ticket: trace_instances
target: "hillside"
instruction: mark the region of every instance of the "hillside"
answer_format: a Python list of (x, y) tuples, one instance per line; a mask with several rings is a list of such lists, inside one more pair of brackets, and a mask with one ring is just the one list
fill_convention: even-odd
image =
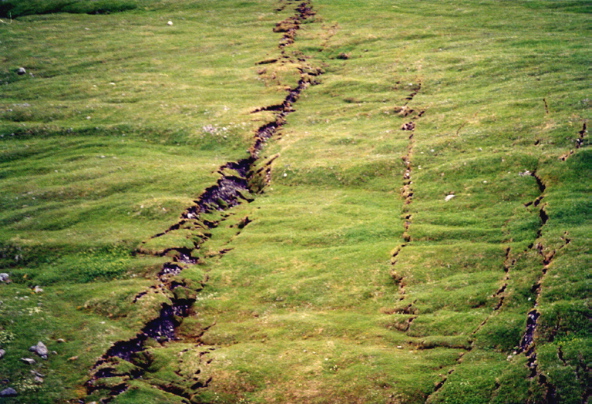
[(0, 390), (1, 403), (587, 403), (590, 396), (591, 331), (590, 276), (592, 154), (588, 130), (590, 117), (590, 2), (577, 0), (457, 1), (126, 0), (74, 1), (9, 0), (0, 4), (0, 268)]

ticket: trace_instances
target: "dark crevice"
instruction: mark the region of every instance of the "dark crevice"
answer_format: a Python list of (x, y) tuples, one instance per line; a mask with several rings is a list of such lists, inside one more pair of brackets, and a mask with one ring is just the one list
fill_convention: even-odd
[(540, 313), (535, 309), (533, 309), (527, 314), (526, 330), (519, 344), (519, 348), (517, 353), (527, 352), (532, 347), (534, 340), (534, 334), (536, 330), (538, 318), (540, 317)]
[(498, 290), (494, 295), (494, 296), (498, 296), (505, 292), (506, 289), (508, 285), (507, 283), (504, 283)]
[(272, 64), (277, 62), (279, 60), (274, 58), (273, 58), (271, 59), (266, 59), (262, 61), (256, 63), (257, 65)]
[[(186, 389), (183, 388), (174, 384), (167, 384), (165, 385), (156, 385), (157, 388), (161, 390), (178, 396), (183, 397), (188, 399), (191, 398), (191, 395), (187, 393)], [(189, 404), (189, 401), (186, 401), (187, 404)]]
[(163, 276), (171, 275), (174, 276), (178, 275), (183, 269), (182, 267), (174, 263), (169, 262), (164, 264), (163, 265), (161, 270), (158, 274), (159, 279), (162, 279)]
[(546, 98), (543, 98), (544, 107), (545, 111), (545, 113), (547, 116), (550, 112), (548, 104)]
[(103, 357), (97, 364), (101, 364), (108, 358), (114, 357), (118, 357), (127, 361), (131, 361), (131, 358), (134, 353), (142, 351), (144, 348), (144, 343), (147, 339), (147, 335), (139, 334), (134, 338), (127, 341), (121, 341), (117, 342), (107, 351)]
[(583, 124), (582, 131), (581, 129), (578, 133), (578, 137), (575, 142), (576, 144), (576, 148), (578, 148), (578, 149), (584, 146), (584, 141), (587, 134), (587, 125), (585, 121)]
[[(548, 404), (553, 404), (558, 402), (556, 390), (553, 384), (549, 381), (545, 375), (541, 373), (538, 367), (536, 345), (537, 330), (539, 321), (541, 314), (537, 308), (539, 304), (543, 282), (556, 254), (556, 250), (548, 250), (542, 241), (536, 241), (528, 246), (529, 250), (535, 250), (542, 258), (542, 267), (540, 273), (531, 289), (534, 296), (534, 304), (532, 309), (528, 312), (526, 322), (526, 327), (515, 354), (524, 354), (527, 359), (526, 366), (530, 371), (529, 378), (537, 381), (538, 385), (546, 391), (544, 403)], [(540, 194), (533, 202), (524, 205), (527, 207), (532, 206), (538, 207), (538, 214), (540, 221), (540, 225), (537, 230), (535, 240), (540, 240), (542, 236), (544, 228), (550, 219), (546, 209), (546, 203), (542, 203), (547, 188), (545, 183), (535, 170), (531, 175), (535, 179)], [(561, 248), (565, 247), (570, 241), (566, 232), (562, 238), (564, 244)]]
[(411, 102), (414, 98), (420, 91), (422, 87), (422, 83), (420, 80), (417, 84), (417, 88), (410, 94), (406, 97), (407, 102)]
[[(455, 369), (454, 367), (448, 371), (441, 381), (436, 384), (432, 393), (428, 398), (428, 399), (433, 396), (433, 394), (437, 393), (445, 384), (451, 374), (454, 373)], [(458, 360), (459, 363), (466, 352), (462, 352)]]
[(563, 364), (564, 366), (568, 366), (568, 364), (565, 359), (563, 353), (562, 347), (561, 344), (558, 348), (558, 352), (557, 355), (560, 360)]
[(536, 182), (540, 193), (542, 194), (545, 192), (546, 188), (546, 186), (543, 181), (541, 177), (537, 174), (536, 169), (531, 175), (535, 180)]
[(283, 104), (275, 104), (277, 105), (273, 105), (256, 109), (253, 111), (251, 112), (254, 113), (265, 111), (282, 111), (284, 107)]
[(148, 292), (146, 291), (144, 291), (139, 293), (134, 297), (133, 302), (134, 303), (136, 303), (139, 299), (148, 294)]
[[(584, 122), (582, 128), (578, 133), (578, 137), (574, 140), (576, 149), (579, 149), (585, 146), (587, 134), (588, 134), (587, 128), (587, 124), (588, 123)], [(567, 152), (558, 158), (561, 159), (559, 160), (565, 161), (574, 154), (575, 154), (575, 150), (572, 149)]]
[[(259, 154), (267, 141), (275, 135), (286, 123), (285, 116), (294, 111), (293, 105), (298, 99), (302, 91), (310, 85), (317, 84), (312, 78), (321, 74), (322, 70), (309, 66), (298, 70), (301, 77), (296, 87), (289, 90), (282, 104), (275, 106), (258, 109), (276, 112), (274, 120), (263, 125), (257, 130), (247, 158), (224, 164), (217, 171), (221, 176), (216, 184), (204, 190), (195, 203), (182, 214), (180, 220), (165, 231), (154, 235), (151, 239), (182, 229), (197, 230), (202, 232), (194, 243), (194, 248), (180, 247), (172, 247), (158, 253), (142, 251), (138, 252), (159, 256), (173, 255), (172, 261), (164, 264), (158, 274), (159, 288), (163, 291), (167, 289), (176, 296), (177, 290), (188, 289), (185, 282), (173, 279), (181, 273), (185, 267), (197, 264), (198, 260), (191, 254), (211, 237), (211, 233), (202, 231), (215, 228), (228, 218), (228, 214), (222, 214), (222, 219), (209, 221), (201, 216), (215, 212), (224, 212), (236, 206), (253, 200), (252, 195), (260, 192), (270, 179), (270, 165), (277, 156), (269, 160), (263, 167), (256, 170)], [(109, 367), (101, 366), (115, 358), (119, 358), (139, 366), (140, 371), (134, 377), (140, 377), (149, 368), (144, 362), (136, 360), (137, 355), (148, 355), (145, 346), (147, 340), (152, 339), (160, 343), (178, 340), (177, 330), (183, 319), (191, 314), (191, 309), (196, 299), (180, 293), (181, 297), (169, 297), (169, 302), (162, 304), (158, 317), (147, 322), (140, 332), (131, 340), (115, 342), (93, 367), (94, 373), (86, 385), (89, 394), (98, 389), (108, 389), (108, 397), (102, 400), (106, 403), (128, 388), (126, 382), (114, 388), (100, 382), (101, 380), (119, 376)], [(299, 4), (296, 8), (296, 14), (276, 25), (275, 32), (284, 32), (279, 47), (285, 57), (285, 47), (294, 42), (295, 35), (301, 23), (315, 15), (310, 0)], [(184, 398), (189, 398), (185, 390), (172, 384), (155, 386), (160, 389)], [(206, 387), (211, 379), (198, 381), (192, 385), (193, 390)], [(236, 225), (241, 230), (253, 221), (246, 216)], [(261, 174), (265, 177), (264, 184), (253, 185)], [(146, 295), (148, 290), (135, 295), (134, 302)], [(219, 251), (219, 255), (223, 255), (232, 249), (227, 248)], [(197, 337), (199, 340), (209, 327), (205, 327)], [(192, 289), (193, 293), (202, 289), (207, 278), (196, 290)], [(149, 289), (159, 290), (153, 286)]]
[[(412, 159), (415, 143), (414, 136), (415, 122), (412, 121), (403, 125), (402, 129), (411, 131), (408, 137), (408, 142), (406, 154), (401, 157), (404, 169), (402, 177), (402, 187), (400, 190), (400, 194), (403, 199), (404, 206), (412, 203), (414, 193), (411, 186), (412, 184)], [(402, 236), (404, 243), (400, 244), (391, 255), (391, 277), (398, 286), (399, 301), (405, 300), (406, 295), (405, 287), (406, 285), (405, 279), (394, 269), (397, 262), (397, 257), (400, 253), (411, 241), (411, 236), (409, 232), (412, 222), (412, 214), (405, 214), (403, 217), (403, 227), (404, 231)], [(402, 311), (408, 314), (417, 312), (412, 303), (404, 309), (394, 309), (392, 313), (398, 313)], [(412, 113), (413, 109), (409, 108), (406, 103), (403, 107), (398, 108), (399, 116), (406, 116)], [(405, 99), (412, 100), (422, 87), (420, 82), (416, 91)], [(413, 320), (411, 320), (401, 331), (407, 331)], [(423, 115), (423, 112), (419, 116)]]

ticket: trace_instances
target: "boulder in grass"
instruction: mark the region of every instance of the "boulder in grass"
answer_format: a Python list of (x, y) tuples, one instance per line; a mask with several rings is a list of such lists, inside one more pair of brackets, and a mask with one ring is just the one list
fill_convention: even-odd
[(18, 395), (17, 391), (13, 388), (7, 388), (1, 391), (0, 392), (0, 397), (14, 397)]
[(19, 67), (16, 71), (17, 74), (20, 75), (25, 75), (26, 73), (26, 69), (22, 67)]
[(10, 283), (9, 274), (7, 273), (0, 273), (0, 282), (9, 283)]
[(0, 349), (0, 359), (2, 359), (5, 355), (6, 351), (4, 349)]

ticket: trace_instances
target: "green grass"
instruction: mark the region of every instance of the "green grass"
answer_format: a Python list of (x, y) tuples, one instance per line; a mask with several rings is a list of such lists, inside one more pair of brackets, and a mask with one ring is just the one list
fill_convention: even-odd
[[(196, 253), (203, 263), (187, 269), (177, 278), (195, 286), (207, 278), (190, 317), (179, 327), (180, 340), (162, 346), (152, 341), (137, 362), (151, 363), (142, 379), (128, 381), (130, 388), (113, 401), (119, 403), (238, 403), (500, 403), (545, 402), (545, 387), (529, 377), (525, 354), (516, 352), (535, 301), (541, 314), (536, 333), (537, 368), (555, 388), (558, 403), (582, 403), (590, 358), (590, 157), (588, 136), (576, 151), (575, 140), (589, 116), (589, 4), (579, 1), (349, 1), (315, 0), (316, 17), (302, 26), (287, 53), (324, 70), (318, 84), (305, 89), (280, 134), (262, 153), (261, 164), (274, 156), (270, 185), (249, 204), (238, 206)], [(299, 61), (257, 64), (280, 56), (274, 24), (293, 14), (293, 3), (265, 1), (125, 1), (106, 2), (4, 2), (0, 27), (0, 267), (14, 282), (0, 287), (0, 347), (8, 352), (0, 362), (0, 376), (21, 393), (9, 403), (50, 403), (83, 398), (92, 365), (114, 342), (131, 338), (156, 314), (167, 296), (151, 289), (164, 258), (137, 253), (191, 244), (196, 235), (184, 229), (149, 241), (150, 237), (167, 229), (219, 175), (215, 172), (223, 163), (246, 157), (255, 129), (272, 118), (272, 112), (250, 113), (257, 108), (279, 103), (298, 79)], [(44, 385), (34, 385), (27, 366), (18, 360), (40, 339), (58, 353), (32, 367), (47, 375)], [(404, 156), (411, 162), (413, 200), (408, 205), (402, 196)], [(412, 142), (400, 126), (413, 119), (417, 123)], [(542, 194), (529, 170), (544, 182), (541, 204), (525, 206)], [(417, 92), (407, 106), (416, 111), (405, 118), (396, 112)], [(135, 365), (120, 360), (115, 366), (124, 373)], [(252, 222), (239, 232), (237, 226), (246, 215)], [(537, 244), (544, 255), (555, 252), (547, 268)], [(540, 210), (543, 206), (549, 220), (542, 226)], [(207, 388), (190, 387), (210, 378)], [(134, 304), (134, 295), (152, 290)], [(44, 292), (30, 292), (38, 284)]]

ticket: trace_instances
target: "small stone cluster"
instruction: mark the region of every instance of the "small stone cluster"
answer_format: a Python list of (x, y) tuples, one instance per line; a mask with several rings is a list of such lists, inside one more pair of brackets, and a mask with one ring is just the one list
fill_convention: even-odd
[[(29, 351), (34, 353), (46, 361), (48, 358), (49, 351), (47, 347), (42, 341), (38, 341), (37, 345), (30, 346)], [(10, 387), (0, 390), (0, 397), (14, 397), (18, 395), (18, 392), (14, 388)], [(29, 372), (33, 375), (33, 379), (36, 384), (40, 384), (44, 383), (45, 376), (36, 370), (33, 369)], [(29, 365), (34, 365), (38, 362), (35, 359), (27, 357), (22, 357), (20, 361)], [(0, 360), (6, 355), (6, 350), (0, 348)], [(0, 274), (0, 279), (4, 274)], [(2, 282), (6, 282), (3, 279)]]

